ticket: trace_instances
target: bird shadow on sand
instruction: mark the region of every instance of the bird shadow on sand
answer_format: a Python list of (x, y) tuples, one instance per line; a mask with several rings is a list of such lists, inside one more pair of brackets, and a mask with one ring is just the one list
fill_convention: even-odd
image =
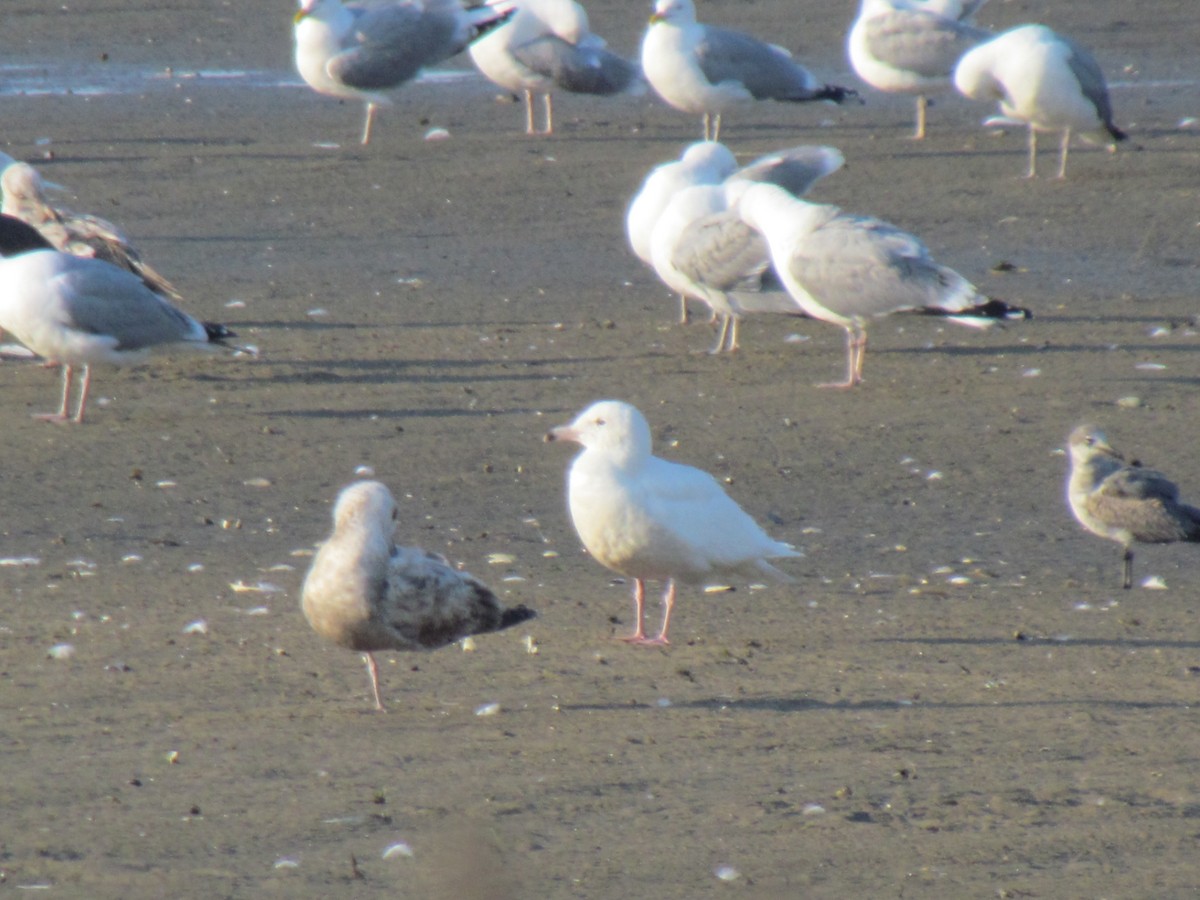
[(1024, 636), (1018, 638), (1004, 637), (878, 638), (873, 642), (882, 643), (947, 646), (975, 646), (1044, 647), (1069, 648), (1073, 646), (1086, 647), (1106, 647), (1126, 649), (1173, 649), (1200, 650), (1200, 640), (1181, 640), (1150, 638), (1105, 638)]
[(668, 708), (649, 703), (573, 704), (560, 704), (562, 712), (579, 711), (583, 712), (635, 710), (652, 710), (667, 714), (677, 709), (734, 712), (742, 711), (780, 713), (807, 712), (839, 712), (936, 710), (1071, 707), (1086, 706), (1116, 709), (1191, 709), (1194, 705), (1182, 702), (1129, 700), (1109, 697), (1089, 697), (1002, 701), (947, 701), (876, 699), (825, 701), (804, 697), (765, 696), (753, 698), (710, 698), (672, 703)]

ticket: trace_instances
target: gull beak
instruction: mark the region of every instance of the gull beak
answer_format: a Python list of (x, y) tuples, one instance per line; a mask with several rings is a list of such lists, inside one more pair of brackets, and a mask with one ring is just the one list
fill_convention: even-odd
[(312, 13), (312, 9), (308, 8), (301, 8), (294, 14), (293, 21), (294, 24), (298, 24)]
[(665, 20), (660, 14), (656, 12), (651, 15), (649, 20), (649, 24), (653, 25)]
[(579, 442), (578, 432), (569, 425), (562, 425), (550, 429), (544, 436), (544, 441), (548, 443), (553, 442), (568, 441)]

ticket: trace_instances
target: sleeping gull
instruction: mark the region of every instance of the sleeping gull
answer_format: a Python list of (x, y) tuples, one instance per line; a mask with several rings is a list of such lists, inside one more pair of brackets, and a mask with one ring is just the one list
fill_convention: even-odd
[[(510, 20), (470, 45), (469, 53), (476, 66), (489, 80), (510, 91), (523, 92), (526, 112), (526, 134), (553, 134), (552, 91), (560, 89), (569, 92), (607, 96), (644, 89), (637, 66), (606, 50), (604, 41), (590, 32), (586, 11), (574, 0), (515, 0), (516, 12)], [(539, 133), (534, 126), (533, 94), (543, 95), (546, 127)]]
[[(222, 325), (203, 323), (177, 309), (149, 288), (137, 277), (102, 260), (80, 257), (57, 251), (31, 226), (11, 216), (0, 215), (0, 292), (0, 326), (34, 352), (63, 366), (62, 400), (58, 413), (35, 416), (53, 422), (83, 421), (91, 379), (91, 366), (96, 363), (126, 365), (143, 361), (153, 349), (178, 345), (208, 350), (222, 345), (235, 334)], [(69, 407), (74, 367), (84, 367), (77, 412), (69, 419)]]
[(441, 62), (465, 49), (470, 42), (506, 20), (513, 12), (506, 0), (489, 0), (485, 5), (468, 10), (457, 0), (395, 0), (375, 5), (344, 4), (339, 0), (299, 0), (299, 11), (294, 15), (295, 64), (303, 80), (318, 93), (349, 99), (362, 99), (367, 106), (362, 142), (367, 145), (377, 107), (390, 103), (384, 92), (416, 77), (423, 67)]
[(644, 75), (658, 95), (673, 108), (703, 115), (704, 138), (718, 139), (722, 112), (733, 104), (754, 100), (796, 102), (827, 100), (839, 103), (858, 95), (853, 89), (824, 84), (791, 58), (789, 51), (744, 33), (698, 23), (693, 0), (657, 0), (642, 44), (641, 59)]
[(965, 52), (992, 35), (990, 31), (969, 24), (969, 19), (986, 0), (978, 0), (965, 6), (954, 1), (951, 7), (918, 0), (863, 0), (859, 14), (848, 35), (848, 55), (855, 72), (868, 84), (883, 92), (916, 93), (916, 123), (914, 139), (925, 138), (927, 98), (928, 92), (948, 87), (955, 64)]
[(1098, 64), (1086, 49), (1042, 25), (1032, 24), (1013, 28), (965, 53), (954, 72), (954, 84), (963, 95), (976, 100), (998, 100), (1003, 116), (988, 122), (1018, 122), (1028, 125), (1029, 164), (1026, 178), (1036, 177), (1037, 131), (1062, 131), (1058, 179), (1065, 178), (1070, 138), (1073, 130), (1090, 140), (1112, 143), (1128, 136), (1115, 125), (1105, 78)]
[(1133, 543), (1200, 542), (1200, 510), (1179, 501), (1178, 487), (1159, 472), (1126, 462), (1125, 458), (1110, 446), (1103, 432), (1091, 425), (1082, 425), (1072, 431), (1068, 443), (1071, 466), (1067, 484), (1068, 502), (1075, 517), (1089, 532), (1121, 544), (1123, 551), (1123, 587), (1128, 590), (1132, 585)]
[[(728, 496), (718, 482), (705, 471), (652, 456), (650, 428), (645, 418), (632, 404), (610, 400), (593, 403), (570, 423), (549, 430), (546, 441), (572, 441), (584, 446), (569, 468), (567, 488), (570, 516), (586, 550), (602, 565), (634, 580), (635, 630), (624, 640), (639, 644), (665, 645), (678, 582), (702, 583), (713, 576), (738, 575), (751, 578), (766, 576), (784, 582), (793, 580), (766, 560), (802, 556), (792, 546), (772, 539)], [(647, 638), (643, 626), (644, 582), (650, 579), (666, 581), (662, 625), (657, 637)]]
[(334, 531), (318, 551), (303, 583), (301, 602), (303, 612), (311, 627), (321, 636), (341, 646), (364, 653), (377, 710), (384, 711), (374, 652), (386, 650), (411, 651), (436, 649), (475, 634), (501, 630), (533, 618), (535, 614), (523, 605), (505, 609), (487, 586), (469, 574), (455, 569), (441, 556), (418, 548), (397, 546), (393, 540), (398, 508), (386, 485), (376, 481), (358, 481), (341, 490), (333, 510)]
[(77, 256), (100, 259), (135, 274), (152, 290), (177, 302), (183, 299), (171, 283), (142, 259), (140, 254), (116, 225), (96, 216), (75, 213), (65, 208), (52, 206), (45, 196), (45, 182), (33, 167), (23, 162), (13, 162), (0, 173), (0, 187), (3, 193), (3, 203), (0, 212), (21, 219), (38, 230), (55, 249)]
[(798, 197), (816, 181), (840, 169), (844, 162), (842, 153), (831, 147), (801, 146), (765, 156), (733, 173), (720, 185), (696, 185), (677, 192), (659, 217), (651, 236), (652, 264), (662, 281), (682, 295), (700, 300), (710, 307), (721, 326), (711, 354), (737, 350), (739, 322), (744, 314), (767, 312), (803, 315), (773, 272), (767, 240), (729, 208), (749, 185), (758, 182), (775, 184)]
[(1029, 319), (1030, 311), (985, 298), (960, 274), (934, 262), (921, 240), (879, 219), (848, 214), (834, 206), (808, 203), (773, 185), (755, 184), (746, 189), (736, 204), (741, 217), (766, 237), (776, 270), (797, 305), (811, 317), (843, 327), (847, 337), (847, 373), (845, 381), (821, 386), (848, 387), (861, 383), (866, 344), (867, 321), (897, 312), (910, 311), (947, 317), (959, 324), (985, 328), (999, 319)]

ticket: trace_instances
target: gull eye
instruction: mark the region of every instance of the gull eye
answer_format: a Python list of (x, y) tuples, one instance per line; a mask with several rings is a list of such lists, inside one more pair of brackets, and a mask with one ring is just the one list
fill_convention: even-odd
[(598, 426), (602, 426), (606, 424), (606, 420), (603, 418), (598, 418), (593, 421)]

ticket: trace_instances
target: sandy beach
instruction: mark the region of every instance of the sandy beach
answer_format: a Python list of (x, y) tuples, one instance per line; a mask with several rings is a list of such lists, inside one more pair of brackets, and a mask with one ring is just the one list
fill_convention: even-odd
[[(939, 261), (1035, 318), (982, 333), (925, 317), (895, 316), (873, 326), (864, 385), (847, 392), (815, 388), (844, 372), (842, 330), (806, 319), (748, 318), (733, 356), (709, 357), (710, 326), (675, 324), (677, 302), (625, 245), (624, 209), (646, 172), (700, 137), (700, 120), (645, 98), (556, 98), (556, 136), (526, 138), (521, 106), (454, 59), (448, 76), (398, 89), (361, 147), (362, 105), (314, 95), (291, 69), (291, 4), (282, 0), (109, 0), (75, 5), (8, 0), (0, 148), (67, 188), (64, 204), (117, 221), (184, 296), (190, 314), (229, 324), (259, 357), (172, 355), (129, 370), (97, 369), (87, 421), (59, 428), (29, 417), (58, 403), (58, 375), (29, 360), (1, 360), (5, 460), (0, 508), (0, 758), (6, 786), (0, 837), (0, 893), (26, 887), (52, 897), (253, 897), (572, 898), (1195, 897), (1200, 783), (1195, 695), (1200, 687), (1200, 546), (1138, 547), (1133, 591), (1120, 590), (1120, 547), (1082, 531), (1065, 505), (1066, 435), (1082, 421), (1101, 425), (1118, 448), (1167, 474), (1198, 505), (1200, 96), (1191, 2), (991, 3), (978, 20), (995, 30), (1039, 20), (1089, 46), (1109, 78), (1117, 121), (1131, 136), (1116, 154), (1076, 144), (1066, 180), (1024, 180), (1025, 132), (980, 128), (991, 107), (937, 95), (925, 142), (911, 142), (912, 98), (873, 93), (850, 72), (843, 45), (857, 3), (704, 2), (700, 18), (771, 37), (826, 79), (860, 89), (864, 106), (758, 104), (726, 115), (721, 138), (742, 159), (803, 142), (839, 147), (847, 167), (814, 187), (811, 199), (883, 218), (921, 237)], [(612, 639), (631, 627), (630, 588), (583, 553), (566, 514), (563, 479), (572, 449), (542, 443), (543, 433), (603, 396), (629, 400), (648, 416), (659, 455), (711, 471), (754, 518), (807, 555), (784, 564), (796, 584), (681, 595), (667, 649), (632, 648)], [(379, 654), (388, 714), (375, 714), (359, 655), (322, 643), (299, 613), (300, 584), (337, 492), (367, 466), (400, 501), (398, 540), (434, 549), (541, 615), (523, 627), (427, 655)], [(636, 54), (647, 4), (590, 2), (591, 23), (617, 53)]]

